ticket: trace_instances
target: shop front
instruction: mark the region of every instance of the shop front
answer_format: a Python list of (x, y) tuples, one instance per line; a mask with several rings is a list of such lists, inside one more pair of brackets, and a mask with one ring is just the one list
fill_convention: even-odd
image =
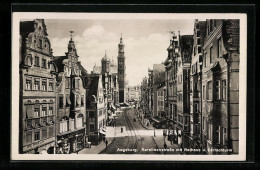
[(58, 135), (57, 140), (57, 151), (55, 151), (59, 154), (64, 154), (75, 153), (83, 149), (84, 149), (85, 143), (85, 128), (84, 128), (77, 131), (72, 132), (68, 134)]

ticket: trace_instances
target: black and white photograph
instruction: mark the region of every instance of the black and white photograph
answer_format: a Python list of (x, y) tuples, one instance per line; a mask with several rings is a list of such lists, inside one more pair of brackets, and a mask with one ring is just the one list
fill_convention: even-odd
[(14, 12), (12, 18), (12, 130), (11, 160), (155, 160), (172, 160), (213, 161), (217, 160), (226, 161), (240, 161), (245, 160), (246, 147), (246, 95), (247, 39), (246, 35), (247, 23), (246, 14), (208, 14), (139, 13), (66, 13)]

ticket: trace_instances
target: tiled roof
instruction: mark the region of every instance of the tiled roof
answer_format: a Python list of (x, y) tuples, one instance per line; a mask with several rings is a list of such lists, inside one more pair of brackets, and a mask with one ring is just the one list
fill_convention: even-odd
[(159, 84), (163, 82), (164, 80), (165, 82), (165, 69), (164, 64), (154, 64), (153, 67), (153, 80), (154, 84)]
[(94, 94), (95, 97), (97, 97), (98, 87), (99, 80), (99, 76), (89, 76), (85, 78), (84, 79), (87, 90), (86, 104), (88, 108), (90, 106), (91, 98)]
[(240, 44), (239, 35), (240, 37), (239, 32), (240, 31), (239, 24), (239, 20), (223, 20), (222, 30), (223, 38), (224, 45), (227, 50), (239, 50), (239, 42)]
[(63, 60), (66, 59), (66, 56), (54, 56), (53, 58), (53, 62), (54, 62), (58, 69), (58, 72), (63, 72), (64, 71), (64, 67)]

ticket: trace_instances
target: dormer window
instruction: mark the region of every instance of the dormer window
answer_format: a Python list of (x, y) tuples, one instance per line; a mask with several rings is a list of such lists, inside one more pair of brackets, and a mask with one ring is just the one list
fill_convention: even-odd
[(41, 39), (39, 39), (39, 42), (38, 47), (41, 48), (42, 48), (42, 43), (43, 43)]

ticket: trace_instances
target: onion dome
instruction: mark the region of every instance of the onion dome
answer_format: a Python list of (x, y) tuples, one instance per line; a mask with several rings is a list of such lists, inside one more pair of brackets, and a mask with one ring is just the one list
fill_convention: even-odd
[(105, 55), (102, 59), (102, 63), (103, 61), (110, 62), (110, 60), (107, 56), (105, 51)]

